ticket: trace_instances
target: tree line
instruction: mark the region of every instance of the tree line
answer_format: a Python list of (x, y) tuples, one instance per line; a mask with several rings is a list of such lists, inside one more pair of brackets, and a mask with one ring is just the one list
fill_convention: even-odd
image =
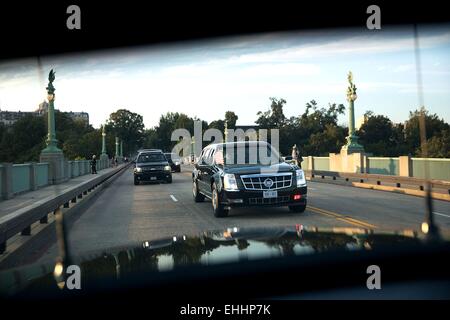
[[(348, 128), (338, 123), (338, 116), (345, 114), (346, 108), (343, 104), (330, 103), (326, 106), (319, 106), (315, 100), (308, 102), (303, 113), (287, 118), (284, 113), (285, 100), (281, 98), (270, 98), (270, 106), (265, 110), (257, 112), (255, 123), (259, 129), (279, 129), (281, 154), (285, 155), (290, 154), (292, 145), (296, 144), (303, 155), (326, 156), (330, 153), (338, 153), (347, 140)], [(423, 151), (421, 143), (419, 126), (420, 116), (424, 115), (426, 130), (428, 157), (450, 158), (450, 125), (441, 118), (422, 109), (410, 111), (408, 120), (403, 123), (394, 123), (386, 116), (369, 111), (365, 113), (365, 121), (356, 133), (366, 152), (371, 153), (376, 156), (396, 157), (402, 155), (421, 156)], [(112, 157), (115, 153), (115, 135), (123, 141), (123, 156), (133, 155), (140, 147), (171, 150), (177, 142), (170, 139), (174, 129), (183, 128), (194, 134), (194, 121), (201, 121), (203, 132), (211, 127), (223, 132), (226, 124), (229, 129), (235, 129), (239, 115), (232, 111), (227, 111), (222, 119), (218, 119), (209, 123), (196, 117), (190, 117), (183, 113), (171, 112), (161, 115), (156, 126), (146, 129), (144, 125), (142, 116), (125, 109), (120, 109), (111, 114), (105, 125), (107, 153)], [(40, 152), (45, 146), (47, 131), (46, 117), (27, 115), (8, 127), (0, 123), (0, 162), (10, 162), (19, 163), (31, 161), (38, 161)], [(87, 159), (101, 152), (101, 129), (93, 127), (80, 120), (74, 119), (64, 112), (55, 111), (55, 117), (58, 145), (68, 159)], [(204, 142), (204, 146), (209, 142)]]

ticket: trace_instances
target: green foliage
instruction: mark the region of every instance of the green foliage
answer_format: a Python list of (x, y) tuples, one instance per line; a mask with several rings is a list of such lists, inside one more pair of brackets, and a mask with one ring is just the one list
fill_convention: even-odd
[(305, 112), (297, 117), (286, 118), (283, 112), (283, 107), (286, 102), (284, 99), (270, 98), (271, 102), (270, 110), (265, 112), (257, 112), (258, 118), (256, 122), (261, 128), (268, 129), (280, 129), (280, 152), (283, 154), (290, 154), (292, 146), (296, 143), (301, 154), (316, 155), (328, 155), (329, 152), (338, 152), (340, 148), (345, 142), (346, 129), (337, 125), (338, 116), (344, 112), (345, 108), (343, 105), (329, 104), (327, 108), (319, 108), (314, 100), (306, 104)]
[[(36, 116), (28, 115), (15, 122), (11, 127), (0, 127), (0, 162), (7, 162), (20, 163), (32, 161), (39, 161), (39, 156), (41, 152), (45, 147), (45, 141), (47, 137), (47, 120), (46, 116)], [(58, 147), (62, 149), (66, 158), (71, 160), (78, 157), (87, 158), (91, 158), (93, 154), (98, 154), (101, 150), (101, 143), (99, 130), (93, 128), (82, 121), (73, 120), (67, 113), (55, 111), (56, 136), (58, 140)]]
[(238, 116), (232, 111), (226, 111), (225, 116), (225, 121), (227, 124), (228, 128), (234, 128), (236, 127), (236, 123), (238, 119)]
[[(120, 109), (110, 115), (109, 119), (106, 126), (106, 130), (109, 134), (114, 136), (118, 136), (121, 141), (123, 141), (123, 154), (126, 155), (131, 154), (141, 147), (145, 139), (143, 117), (138, 114), (125, 109)], [(115, 154), (115, 139), (111, 147), (111, 139), (108, 144), (110, 149), (114, 151), (111, 155)]]
[[(433, 148), (436, 148), (439, 141), (444, 144), (445, 140), (444, 135), (446, 131), (450, 130), (450, 125), (443, 120), (439, 118), (436, 114), (431, 114), (423, 108), (410, 112), (410, 116), (408, 121), (406, 121), (404, 130), (405, 138), (405, 142), (412, 154), (417, 156), (421, 156), (421, 150), (420, 127), (419, 125), (420, 121), (420, 117), (423, 116), (426, 130), (426, 136), (428, 143), (433, 137), (437, 137), (433, 142), (434, 145)], [(430, 150), (428, 157), (439, 157)], [(442, 137), (439, 139), (437, 138)]]
[(271, 96), (271, 105), (269, 110), (265, 112), (260, 111), (257, 113), (258, 119), (254, 122), (262, 128), (266, 129), (277, 128), (279, 129), (285, 125), (286, 118), (283, 112), (283, 107), (285, 103), (286, 105), (286, 100), (282, 99), (278, 99)]
[(45, 147), (46, 129), (46, 125), (44, 119), (41, 117), (35, 117), (28, 115), (15, 122), (10, 128), (4, 128), (0, 143), (0, 162), (7, 162), (20, 163), (32, 161), (38, 161), (40, 152)]
[[(270, 108), (264, 112), (258, 112), (256, 122), (261, 129), (279, 129), (280, 152), (285, 155), (291, 153), (292, 145), (297, 144), (301, 155), (326, 156), (331, 152), (338, 153), (344, 144), (348, 129), (338, 124), (338, 117), (346, 112), (343, 104), (330, 104), (326, 107), (319, 107), (316, 101), (312, 100), (306, 104), (306, 109), (302, 114), (287, 119), (283, 111), (286, 100), (279, 98), (270, 98)], [(367, 112), (365, 122), (357, 132), (361, 142), (366, 151), (376, 156), (394, 156), (405, 155), (422, 156), (420, 133), (420, 120), (422, 116), (426, 127), (428, 157), (450, 157), (450, 125), (435, 114), (430, 114), (423, 109), (412, 111), (405, 124), (395, 124), (388, 117)], [(142, 116), (124, 109), (120, 109), (110, 115), (106, 128), (106, 148), (110, 157), (115, 154), (115, 135), (124, 140), (124, 155), (132, 154), (141, 147), (171, 150), (177, 142), (171, 140), (172, 132), (176, 129), (183, 128), (188, 130), (192, 137), (194, 133), (194, 122), (199, 119), (190, 117), (186, 114), (169, 112), (160, 117), (158, 126), (145, 130)], [(45, 146), (47, 131), (47, 117), (26, 116), (9, 127), (0, 124), (0, 162), (8, 162), (21, 163), (29, 161), (38, 161), (40, 152)], [(96, 129), (82, 121), (76, 121), (66, 113), (55, 111), (56, 133), (58, 144), (68, 159), (91, 159), (94, 154), (99, 156), (101, 149), (101, 129)], [(235, 128), (238, 117), (233, 111), (227, 111), (222, 119), (215, 120), (209, 124), (202, 120), (202, 129), (215, 128), (223, 132), (226, 120), (229, 128)]]
[(403, 134), (403, 125), (395, 125), (388, 117), (381, 115), (376, 115), (371, 112), (366, 112), (366, 120), (357, 133), (360, 138), (360, 142), (364, 147), (366, 152), (372, 153), (376, 156), (384, 156), (388, 157), (408, 154), (408, 149), (405, 144), (405, 140)]

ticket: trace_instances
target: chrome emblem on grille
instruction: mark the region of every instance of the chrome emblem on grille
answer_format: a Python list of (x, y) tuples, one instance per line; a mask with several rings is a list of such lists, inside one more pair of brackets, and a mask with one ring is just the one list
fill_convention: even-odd
[(272, 187), (274, 183), (272, 179), (268, 178), (263, 181), (265, 182), (263, 182), (265, 187), (270, 188)]

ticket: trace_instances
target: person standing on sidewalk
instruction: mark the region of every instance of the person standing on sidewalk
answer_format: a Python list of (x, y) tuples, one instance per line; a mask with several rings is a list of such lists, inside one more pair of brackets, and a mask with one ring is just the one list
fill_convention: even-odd
[(92, 174), (97, 174), (96, 165), (96, 156), (94, 155), (92, 156), (91, 165), (91, 170)]
[(300, 167), (301, 169), (301, 164), (303, 161), (303, 159), (295, 143), (294, 146), (292, 148), (292, 157), (296, 165)]

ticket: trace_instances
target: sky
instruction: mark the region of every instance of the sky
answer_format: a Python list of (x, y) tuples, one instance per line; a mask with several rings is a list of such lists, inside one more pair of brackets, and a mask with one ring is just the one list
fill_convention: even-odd
[[(33, 111), (45, 99), (48, 73), (52, 67), (56, 72), (56, 93), (55, 107), (63, 111), (84, 111), (89, 113), (91, 125), (98, 127), (107, 120), (110, 114), (121, 107), (142, 115), (147, 129), (156, 125), (161, 115), (167, 112), (182, 112), (209, 122), (224, 118), (225, 111), (230, 110), (238, 114), (238, 125), (252, 125), (257, 118), (256, 112), (269, 110), (271, 96), (287, 100), (284, 110), (286, 117), (297, 116), (303, 113), (307, 102), (315, 99), (320, 107), (325, 107), (330, 103), (346, 104), (347, 74), (351, 69), (359, 96), (355, 103), (355, 118), (359, 118), (368, 110), (387, 116), (396, 123), (408, 119), (409, 111), (417, 109), (419, 105), (413, 31), (412, 25), (402, 28), (384, 27), (380, 30), (354, 29), (340, 29), (249, 35), (170, 44), (41, 57), (40, 68), (36, 57), (18, 60), (0, 61), (0, 110)], [(420, 61), (425, 107), (450, 123), (450, 25), (419, 26)], [(341, 124), (348, 123), (346, 114), (338, 119)]]

